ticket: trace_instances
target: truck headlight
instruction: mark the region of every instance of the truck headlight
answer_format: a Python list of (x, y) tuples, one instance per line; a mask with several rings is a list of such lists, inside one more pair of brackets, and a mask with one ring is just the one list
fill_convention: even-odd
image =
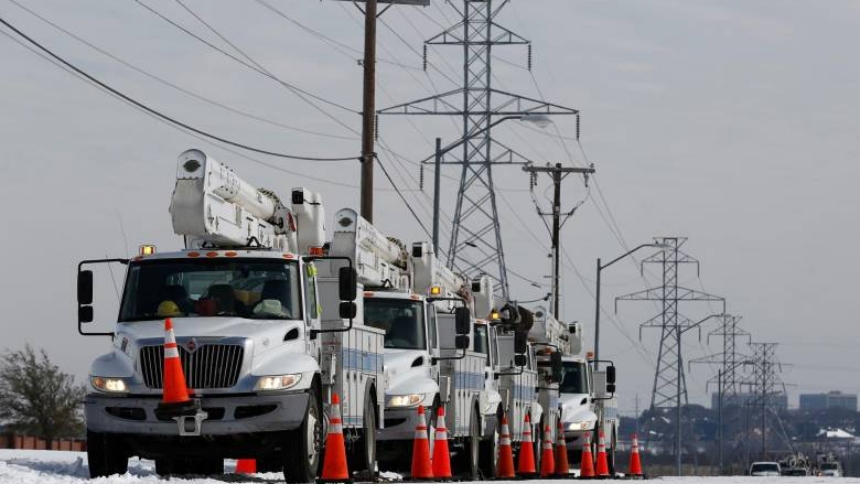
[(593, 420), (586, 420), (582, 421), (579, 421), (568, 423), (565, 430), (572, 431), (579, 431), (590, 430), (594, 428), (596, 422)]
[(124, 378), (91, 376), (90, 378), (90, 382), (93, 388), (100, 391), (108, 393), (124, 393), (128, 391), (128, 386)]
[(423, 400), (423, 395), (419, 394), (409, 394), (405, 395), (399, 395), (391, 397), (388, 402), (388, 407), (413, 407), (419, 405)]
[(255, 386), (255, 390), (267, 391), (270, 390), (283, 390), (291, 388), (297, 384), (298, 384), (301, 379), (301, 374), (286, 374), (288, 375), (264, 376), (259, 378)]

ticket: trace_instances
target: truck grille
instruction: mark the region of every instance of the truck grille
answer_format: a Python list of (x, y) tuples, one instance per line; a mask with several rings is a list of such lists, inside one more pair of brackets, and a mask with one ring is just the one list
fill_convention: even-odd
[[(200, 346), (192, 353), (182, 346), (178, 346), (181, 361), (188, 388), (197, 389), (231, 388), (237, 384), (244, 353), (244, 347), (240, 345), (216, 344), (205, 344)], [(159, 389), (163, 387), (163, 372), (164, 352), (163, 345), (143, 346), (140, 351), (141, 368), (145, 385), (149, 388)]]

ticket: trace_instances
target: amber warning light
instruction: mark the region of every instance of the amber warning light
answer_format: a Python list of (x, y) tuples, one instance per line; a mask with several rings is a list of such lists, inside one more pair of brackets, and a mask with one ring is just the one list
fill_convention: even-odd
[(139, 248), (139, 255), (143, 256), (152, 255), (156, 253), (156, 246), (154, 245), (141, 245)]

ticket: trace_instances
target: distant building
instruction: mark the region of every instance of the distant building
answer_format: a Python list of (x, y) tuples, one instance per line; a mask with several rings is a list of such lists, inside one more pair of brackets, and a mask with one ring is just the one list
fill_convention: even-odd
[[(760, 406), (760, 400), (761, 396), (759, 394), (743, 393), (737, 393), (723, 396), (723, 407), (738, 406), (742, 407), (751, 405), (756, 406)], [(788, 399), (787, 394), (783, 393), (773, 394), (768, 396), (768, 406), (780, 411), (784, 411), (788, 409)], [(716, 410), (719, 406), (719, 393), (711, 393), (711, 408)]]
[(853, 411), (857, 411), (858, 405), (858, 398), (856, 394), (845, 394), (839, 391), (830, 391), (832, 392), (817, 394), (801, 394), (799, 397), (799, 406), (801, 410), (821, 410), (835, 408), (844, 408)]

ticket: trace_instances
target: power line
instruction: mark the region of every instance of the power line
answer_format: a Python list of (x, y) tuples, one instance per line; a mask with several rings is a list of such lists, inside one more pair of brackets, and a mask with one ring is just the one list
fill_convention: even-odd
[(266, 70), (254, 66), (206, 40), (139, 0), (135, 0), (136, 3), (181, 31), (214, 50), (248, 68), (264, 76), (273, 80), (289, 90), (303, 101), (334, 122), (355, 134), (359, 134), (359, 132), (330, 114), (306, 98), (305, 96), (310, 97), (324, 103), (354, 114), (359, 114), (356, 110), (352, 109), (309, 92), (298, 87), (283, 80)]
[(96, 85), (138, 108), (162, 120), (198, 134), (221, 142), (226, 144), (254, 152), (282, 158), (307, 161), (347, 161), (358, 160), (357, 156), (347, 157), (331, 158), (309, 157), (275, 152), (258, 148), (224, 138), (194, 127), (167, 115), (136, 100), (103, 82), (56, 54), (15, 27), (0, 16), (0, 22), (8, 28), (48, 55)]
[(194, 98), (209, 104), (226, 110), (238, 115), (252, 119), (281, 128), (306, 134), (329, 138), (347, 140), (356, 140), (358, 137), (335, 135), (306, 129), (288, 125), (241, 110), (219, 102), (191, 91), (147, 71), (88, 41), (29, 8), (15, 0), (7, 0), (10, 2), (59, 31), (98, 52), (127, 67), (147, 77)]

